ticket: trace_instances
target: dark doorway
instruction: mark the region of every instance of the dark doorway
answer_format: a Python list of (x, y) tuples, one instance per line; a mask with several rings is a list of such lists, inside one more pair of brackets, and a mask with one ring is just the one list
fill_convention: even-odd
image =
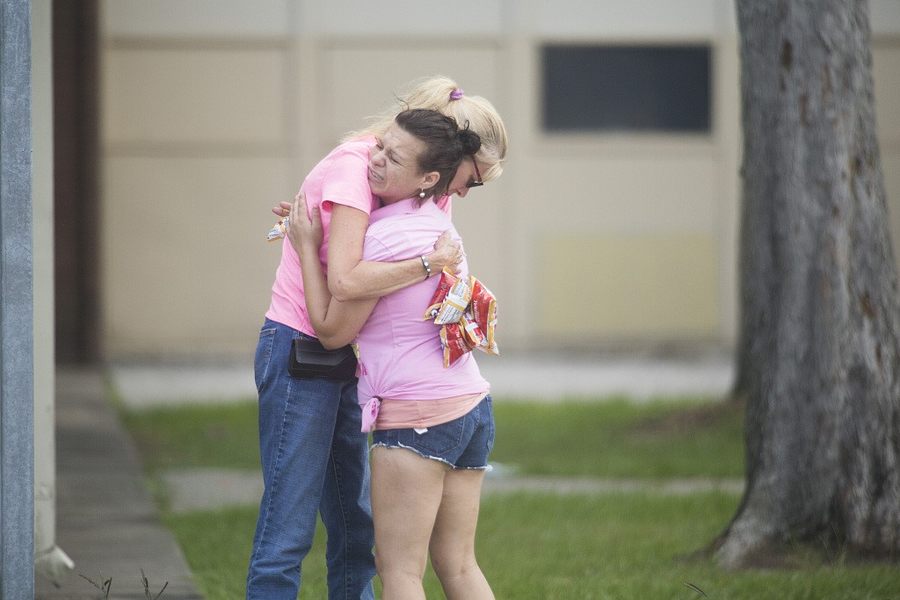
[(59, 364), (89, 364), (99, 362), (102, 354), (100, 330), (100, 224), (98, 107), (99, 103), (99, 16), (97, 0), (53, 0), (54, 170), (55, 316), (56, 358)]

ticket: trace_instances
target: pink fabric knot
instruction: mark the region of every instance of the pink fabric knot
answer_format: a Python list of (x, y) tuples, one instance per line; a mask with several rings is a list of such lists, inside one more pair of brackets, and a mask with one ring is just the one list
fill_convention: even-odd
[(377, 419), (381, 402), (377, 397), (372, 397), (362, 408), (362, 422), (361, 431), (367, 433), (373, 430)]
[(462, 98), (464, 94), (464, 90), (460, 88), (455, 88), (450, 94), (450, 99), (453, 101), (458, 100)]

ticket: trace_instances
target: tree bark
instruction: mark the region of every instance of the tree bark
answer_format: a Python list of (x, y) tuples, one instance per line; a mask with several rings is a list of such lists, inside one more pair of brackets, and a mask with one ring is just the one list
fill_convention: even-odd
[(740, 288), (741, 315), (735, 391), (746, 399), (746, 492), (733, 520), (712, 545), (717, 562), (730, 568), (749, 565), (772, 548), (790, 542), (825, 539), (847, 550), (889, 557), (900, 556), (900, 307), (897, 294), (897, 275), (889, 235), (885, 193), (875, 130), (868, 5), (865, 0), (737, 0), (742, 65), (743, 185), (740, 243)]

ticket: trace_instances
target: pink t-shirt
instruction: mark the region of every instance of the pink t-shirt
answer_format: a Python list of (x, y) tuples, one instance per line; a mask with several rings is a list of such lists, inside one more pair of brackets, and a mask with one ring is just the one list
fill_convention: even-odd
[[(359, 402), (362, 407), (373, 397), (395, 400), (435, 400), (489, 392), (489, 384), (481, 375), (472, 353), (468, 353), (448, 368), (443, 367), (443, 353), (439, 337), (440, 327), (422, 317), (439, 283), (439, 275), (426, 280), (380, 298), (357, 338), (360, 356)], [(432, 201), (426, 201), (420, 208), (416, 199), (407, 199), (371, 212), (364, 248), (364, 259), (372, 261), (395, 261), (418, 257), (431, 251), (436, 240), (444, 231), (451, 230), (454, 239), (460, 239), (448, 215)], [(464, 277), (469, 275), (466, 261), (461, 265)]]
[[(372, 196), (367, 176), (369, 150), (374, 142), (374, 137), (342, 143), (318, 163), (307, 176), (300, 189), (305, 193), (308, 210), (315, 206), (320, 206), (324, 237), (319, 256), (323, 266), (326, 265), (332, 204), (337, 203), (361, 210), (367, 214), (378, 206), (377, 199)], [(305, 297), (299, 258), (286, 237), (282, 247), (282, 255), (272, 288), (271, 303), (265, 317), (312, 336), (316, 335), (309, 319), (305, 303)]]

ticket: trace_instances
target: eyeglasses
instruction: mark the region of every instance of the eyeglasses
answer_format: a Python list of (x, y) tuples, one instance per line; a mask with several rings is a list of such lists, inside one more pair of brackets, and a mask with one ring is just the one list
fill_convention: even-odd
[(476, 175), (476, 179), (468, 181), (465, 186), (467, 188), (472, 188), (482, 186), (485, 184), (481, 177), (480, 172), (477, 166), (477, 162), (473, 155), (472, 159)]

